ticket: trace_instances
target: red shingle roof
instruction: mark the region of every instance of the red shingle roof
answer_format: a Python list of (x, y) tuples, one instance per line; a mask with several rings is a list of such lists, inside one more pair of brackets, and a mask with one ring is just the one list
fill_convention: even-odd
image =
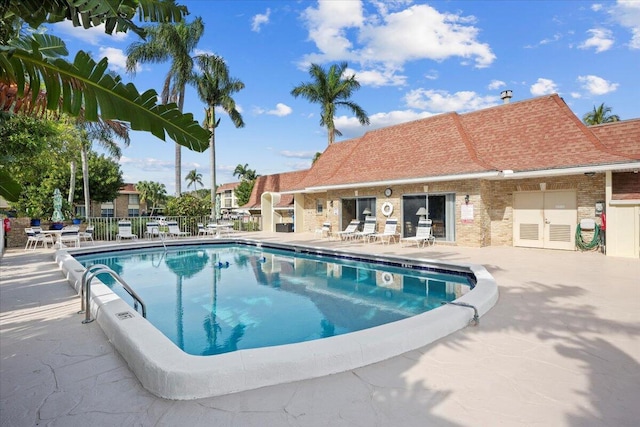
[[(297, 184), (302, 180), (308, 171), (304, 170), (263, 176), (259, 176), (256, 180), (248, 203), (241, 207), (246, 209), (261, 208), (261, 195), (266, 192), (283, 192), (290, 191), (297, 188)], [(293, 195), (282, 195), (280, 201), (275, 207), (286, 207), (292, 205), (293, 201)]]
[(235, 182), (233, 183), (226, 183), (218, 186), (217, 191), (216, 189), (216, 194), (223, 193), (228, 190), (235, 190), (240, 183), (241, 182)]
[(295, 189), (323, 186), (350, 184), (508, 170), (523, 171), (565, 168), (586, 165), (612, 164), (639, 160), (640, 120), (633, 120), (591, 128), (584, 125), (571, 111), (561, 98), (555, 94), (462, 114), (448, 113), (372, 131), (359, 138), (333, 144), (322, 154)]

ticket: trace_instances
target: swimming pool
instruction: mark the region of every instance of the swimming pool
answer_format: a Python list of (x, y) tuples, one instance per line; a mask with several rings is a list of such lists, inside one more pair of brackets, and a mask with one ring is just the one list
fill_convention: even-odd
[[(178, 347), (189, 354), (207, 356), (245, 349), (297, 343), (349, 333), (404, 319), (434, 309), (465, 294), (474, 285), (471, 274), (467, 274), (399, 267), (393, 263), (356, 260), (241, 244), (209, 244), (178, 247), (137, 249), (133, 251), (99, 254), (80, 255), (75, 258), (85, 267), (97, 264), (107, 265), (128, 283), (146, 304), (146, 318)], [(133, 307), (135, 301), (110, 275), (97, 276), (113, 291)]]
[[(99, 281), (93, 280), (91, 296), (91, 311), (101, 328), (146, 389), (160, 397), (183, 400), (222, 395), (277, 384), (318, 377), (350, 370), (396, 356), (421, 347), (468, 325), (475, 312), (467, 307), (444, 305), (436, 309), (401, 320), (349, 333), (303, 342), (266, 347), (244, 349), (206, 357), (191, 355), (182, 351), (155, 327), (110, 289)], [(498, 300), (498, 290), (494, 279), (482, 266), (470, 264), (454, 264), (430, 260), (347, 252), (339, 249), (287, 244), (247, 239), (235, 239), (237, 243), (258, 248), (334, 257), (355, 262), (384, 263), (391, 266), (423, 270), (451, 271), (461, 275), (473, 275), (475, 283), (474, 288), (455, 301), (473, 306), (482, 317)], [(118, 252), (162, 246), (157, 242), (140, 242), (62, 250), (55, 253), (56, 261), (72, 286), (78, 291), (84, 268), (73, 256), (93, 253)], [(169, 251), (186, 246), (202, 244), (202, 239), (167, 241)], [(233, 242), (223, 239), (211, 239), (211, 243), (222, 245)]]

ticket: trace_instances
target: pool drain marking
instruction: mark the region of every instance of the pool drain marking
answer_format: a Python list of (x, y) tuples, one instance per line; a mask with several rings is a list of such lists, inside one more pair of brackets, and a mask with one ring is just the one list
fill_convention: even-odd
[(117, 316), (119, 320), (124, 320), (129, 319), (134, 317), (132, 313), (130, 312), (120, 312), (122, 313), (117, 313), (116, 316)]

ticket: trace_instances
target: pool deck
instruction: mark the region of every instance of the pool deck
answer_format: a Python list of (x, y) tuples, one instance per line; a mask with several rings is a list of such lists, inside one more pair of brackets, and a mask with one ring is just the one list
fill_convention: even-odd
[(422, 348), (385, 361), (343, 373), (224, 396), (190, 401), (171, 401), (156, 397), (144, 389), (106, 338), (98, 323), (80, 324), (79, 299), (53, 261), (53, 250), (24, 251), (18, 248), (7, 251), (0, 262), (0, 426), (62, 425), (67, 426), (141, 425), (146, 426), (455, 426), (479, 425), (532, 426), (637, 426), (640, 414), (640, 259), (610, 258), (594, 252), (585, 253), (504, 247), (468, 248), (440, 245), (424, 248), (403, 248), (399, 245), (350, 243), (322, 240), (312, 234), (274, 233), (251, 233), (248, 238), (335, 247), (355, 252), (384, 253), (445, 261), (481, 264), (497, 279), (501, 297), (496, 306), (480, 319), (480, 326), (463, 329)]

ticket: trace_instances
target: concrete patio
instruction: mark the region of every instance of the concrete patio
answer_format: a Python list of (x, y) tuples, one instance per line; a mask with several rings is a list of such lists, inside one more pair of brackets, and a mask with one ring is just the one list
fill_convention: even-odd
[(169, 426), (464, 426), (471, 425), (540, 426), (637, 426), (640, 415), (640, 260), (605, 257), (601, 254), (499, 247), (467, 248), (439, 245), (422, 249), (391, 245), (350, 243), (322, 240), (311, 234), (275, 233), (254, 233), (251, 238), (294, 241), (310, 245), (339, 247), (352, 252), (362, 251), (483, 264), (498, 281), (501, 299), (476, 327), (468, 327), (428, 346), (382, 362), (336, 375), (218, 397), (189, 401), (171, 401), (158, 398), (146, 391), (113, 348), (96, 322), (82, 325), (78, 297), (53, 262), (53, 251), (10, 249), (0, 262), (0, 421), (2, 426), (110, 426), (114, 425)]

